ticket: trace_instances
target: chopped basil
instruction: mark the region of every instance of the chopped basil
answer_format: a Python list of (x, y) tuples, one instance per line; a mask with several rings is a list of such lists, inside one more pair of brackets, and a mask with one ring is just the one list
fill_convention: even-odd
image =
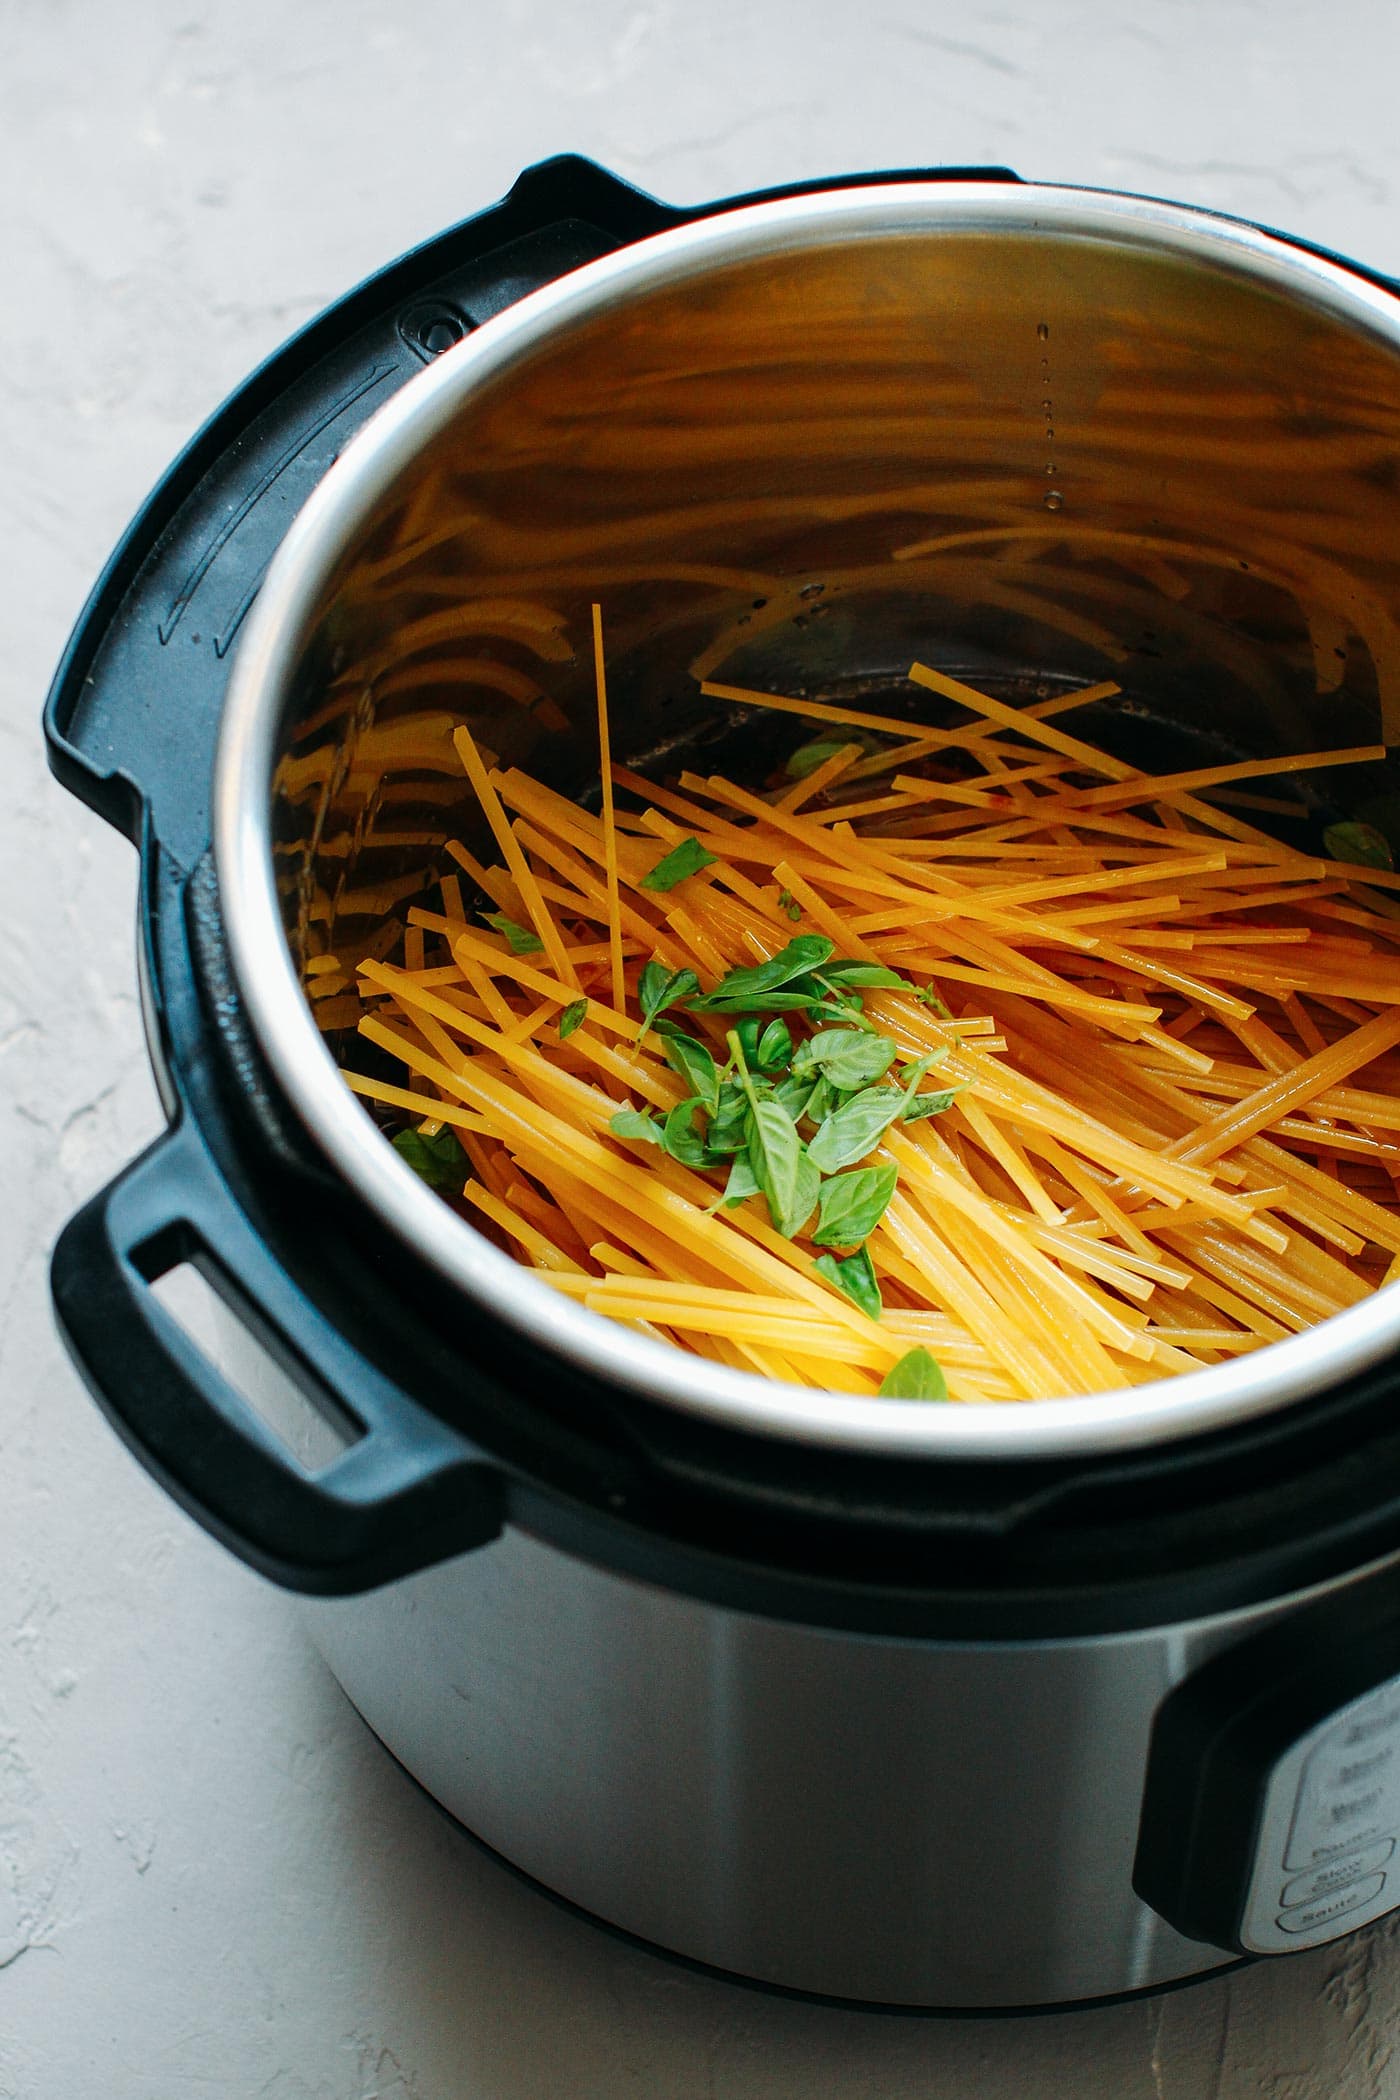
[(880, 1397), (933, 1401), (946, 1401), (949, 1395), (943, 1371), (931, 1354), (924, 1347), (915, 1347), (898, 1360), (887, 1373), (879, 1389)]
[(533, 930), (522, 926), (501, 912), (486, 912), (479, 915), (483, 920), (506, 939), (513, 953), (521, 955), (543, 951), (543, 942)]
[(943, 1113), (955, 1101), (959, 1088), (922, 1095), (916, 1094), (904, 1109), (901, 1118), (902, 1123), (909, 1123)]
[(640, 888), (661, 892), (669, 891), (683, 880), (716, 861), (717, 857), (702, 846), (697, 839), (692, 836), (682, 841), (640, 879)]
[(775, 1097), (796, 1123), (807, 1113), (809, 1103), (816, 1092), (819, 1083), (813, 1076), (801, 1077), (793, 1073), (779, 1083), (775, 1090)]
[(561, 1040), (567, 1039), (582, 1023), (587, 1014), (589, 1002), (587, 998), (582, 998), (566, 1006), (560, 1014), (558, 1022), (558, 1033)]
[(851, 748), (855, 738), (842, 741), (825, 738), (819, 738), (802, 745), (790, 755), (785, 764), (785, 770), (790, 778), (797, 780), (806, 778), (828, 760)]
[(794, 1059), (794, 1071), (801, 1074), (815, 1067), (839, 1090), (853, 1090), (870, 1085), (884, 1077), (897, 1057), (897, 1044), (888, 1037), (847, 1028), (821, 1030), (802, 1044)]
[(741, 1151), (746, 1141), (746, 1123), (748, 1112), (748, 1099), (742, 1084), (736, 1080), (724, 1080), (719, 1087), (717, 1105), (710, 1118), (707, 1139), (711, 1151), (720, 1154), (731, 1154)]
[(872, 1319), (879, 1320), (882, 1312), (882, 1300), (878, 1282), (868, 1251), (863, 1247), (844, 1260), (827, 1253), (817, 1257), (814, 1265), (818, 1273), (838, 1288)]
[(401, 1130), (392, 1140), (394, 1147), (414, 1172), (432, 1188), (439, 1190), (454, 1186), (459, 1190), (468, 1178), (469, 1168), (467, 1158), (455, 1133), (447, 1126), (431, 1137), (412, 1129)]
[(823, 1174), (833, 1174), (866, 1158), (901, 1112), (905, 1100), (901, 1092), (887, 1085), (866, 1088), (826, 1116), (808, 1148), (813, 1162)]
[(663, 1024), (664, 1032), (658, 1031), (666, 1061), (695, 1095), (712, 1113), (718, 1105), (720, 1086), (719, 1072), (712, 1054), (705, 1044), (671, 1024)]
[(1342, 822), (1325, 828), (1323, 837), (1329, 855), (1340, 863), (1394, 870), (1394, 860), (1389, 842), (1382, 833), (1369, 824), (1358, 822)]
[(837, 1174), (821, 1183), (819, 1221), (813, 1237), (818, 1245), (859, 1246), (878, 1225), (895, 1191), (899, 1170), (892, 1164)]
[(735, 1207), (744, 1200), (761, 1192), (760, 1184), (754, 1172), (746, 1151), (740, 1150), (734, 1158), (721, 1202), (725, 1208)]
[(785, 888), (780, 888), (778, 896), (779, 906), (790, 920), (799, 921), (802, 916), (802, 906), (793, 897), (789, 890)]
[(761, 1098), (749, 1073), (738, 1036), (732, 1031), (728, 1039), (748, 1102), (749, 1113), (746, 1128), (746, 1148), (752, 1171), (768, 1204), (771, 1221), (778, 1232), (789, 1239), (802, 1229), (817, 1201), (820, 1178), (807, 1156), (790, 1115), (774, 1098)]
[(787, 1023), (780, 1018), (769, 1023), (760, 1036), (756, 1048), (755, 1061), (762, 1070), (771, 1073), (788, 1067), (793, 1055), (793, 1040)]
[(711, 993), (692, 1002), (695, 1009), (722, 1012), (738, 1012), (752, 1009), (755, 1005), (772, 1009), (778, 1004), (765, 996), (825, 962), (833, 952), (835, 943), (823, 936), (798, 935), (775, 956), (763, 964), (731, 970), (715, 987)]
[(704, 1140), (695, 1132), (694, 1123), (696, 1112), (702, 1105), (698, 1099), (690, 1099), (671, 1109), (662, 1128), (661, 1141), (666, 1152), (680, 1163), (693, 1168), (703, 1168), (713, 1163), (712, 1156)]
[(823, 966), (822, 975), (826, 982), (855, 987), (912, 989), (908, 980), (895, 971), (884, 966), (853, 961), (836, 961)]
[(663, 1145), (663, 1131), (650, 1112), (630, 1109), (619, 1110), (610, 1118), (609, 1129), (614, 1135), (620, 1138)]
[(699, 988), (699, 980), (695, 972), (688, 968), (669, 973), (663, 964), (654, 961), (646, 964), (641, 973), (639, 991), (643, 1025), (639, 1041), (644, 1037), (658, 1016), (668, 1007), (691, 997)]

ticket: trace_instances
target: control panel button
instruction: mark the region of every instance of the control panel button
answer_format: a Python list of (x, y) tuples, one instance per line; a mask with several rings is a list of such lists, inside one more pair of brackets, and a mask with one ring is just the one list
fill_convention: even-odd
[(1375, 1873), (1362, 1882), (1345, 1887), (1331, 1896), (1281, 1912), (1276, 1921), (1280, 1930), (1291, 1935), (1315, 1935), (1342, 1918), (1373, 1903), (1382, 1894), (1386, 1879), (1385, 1874)]
[(1281, 1902), (1285, 1909), (1311, 1903), (1371, 1875), (1385, 1866), (1395, 1851), (1395, 1841), (1391, 1839), (1347, 1854), (1289, 1882), (1282, 1892)]

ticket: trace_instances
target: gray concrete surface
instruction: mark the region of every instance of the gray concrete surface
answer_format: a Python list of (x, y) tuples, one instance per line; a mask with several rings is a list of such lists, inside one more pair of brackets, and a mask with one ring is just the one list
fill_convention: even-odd
[(1032, 175), (1142, 189), (1251, 214), (1400, 272), (1400, 11), (1393, 0), (1163, 0), (1139, 10), (1115, 0), (807, 0), (500, 0), (242, 0), (0, 0), (0, 1110), (0, 2100), (622, 2100), (913, 2100), (913, 2096), (1131, 2100), (1375, 2100), (1400, 2093), (1400, 1946), (1388, 1925), (1323, 1952), (1152, 2002), (1033, 2022), (933, 2024), (778, 2003), (676, 1971), (561, 1914), (469, 1849), (388, 1765), (303, 1644), (287, 1605), (179, 1518), (119, 1449), (80, 1390), (50, 1330), (45, 1253), (63, 1217), (158, 1127), (133, 991), (133, 856), (47, 781), (37, 733), (41, 694), (66, 632), (114, 536), (174, 449), (251, 363), (341, 288), (411, 242), (500, 193), (524, 162), (572, 146), (677, 199), (859, 165), (1003, 159)]

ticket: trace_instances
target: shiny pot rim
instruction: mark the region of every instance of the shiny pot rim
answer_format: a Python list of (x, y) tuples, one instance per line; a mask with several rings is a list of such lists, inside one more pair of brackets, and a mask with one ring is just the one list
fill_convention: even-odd
[(847, 240), (957, 232), (1039, 232), (1162, 253), (1244, 277), (1400, 350), (1400, 301), (1341, 266), (1257, 229), (1201, 211), (1113, 193), (1033, 185), (903, 182), (747, 206), (661, 233), (578, 270), (511, 306), (414, 378), (365, 426), (325, 476), (289, 530), (266, 575), (240, 641), (221, 722), (213, 785), (213, 844), (224, 929), (238, 991), (270, 1071), (316, 1147), (391, 1232), (490, 1318), (501, 1320), (558, 1360), (640, 1396), (729, 1428), (836, 1449), (925, 1458), (1019, 1461), (1099, 1454), (1174, 1441), (1259, 1418), (1373, 1367), (1400, 1344), (1400, 1294), (1388, 1288), (1300, 1334), (1225, 1364), (1102, 1395), (942, 1407), (785, 1387), (650, 1340), (562, 1298), (447, 1208), (385, 1142), (345, 1083), (315, 1024), (287, 943), (274, 878), (269, 821), (278, 724), (309, 626), (353, 536), (402, 471), (459, 416), (473, 392), (521, 368), (564, 333), (656, 289), (680, 287), (719, 265)]

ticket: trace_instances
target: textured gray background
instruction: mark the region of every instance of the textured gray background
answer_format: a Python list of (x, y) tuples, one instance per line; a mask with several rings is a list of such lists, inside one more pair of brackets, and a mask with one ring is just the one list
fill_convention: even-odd
[(1400, 2094), (1400, 1946), (1389, 1928), (1165, 2000), (1048, 2020), (935, 2024), (783, 2004), (677, 1972), (560, 1914), (461, 1842), (386, 1762), (301, 1641), (289, 1606), (180, 1519), (114, 1444), (53, 1341), (44, 1282), (45, 1253), (62, 1218), (158, 1127), (133, 990), (131, 852), (47, 781), (36, 731), (44, 684), (90, 581), (133, 507), (191, 429), (255, 360), (341, 289), (407, 245), (498, 195), (525, 162), (571, 146), (678, 200), (846, 167), (1003, 159), (1029, 175), (1145, 190), (1249, 214), (1400, 272), (1400, 10), (1395, 1), (1034, 0), (807, 0), (400, 0), (241, 0), (0, 0), (0, 793), (0, 2072), (0, 2100), (544, 2100), (904, 2100), (904, 2096), (1065, 2096), (1065, 2100), (1365, 2100)]

